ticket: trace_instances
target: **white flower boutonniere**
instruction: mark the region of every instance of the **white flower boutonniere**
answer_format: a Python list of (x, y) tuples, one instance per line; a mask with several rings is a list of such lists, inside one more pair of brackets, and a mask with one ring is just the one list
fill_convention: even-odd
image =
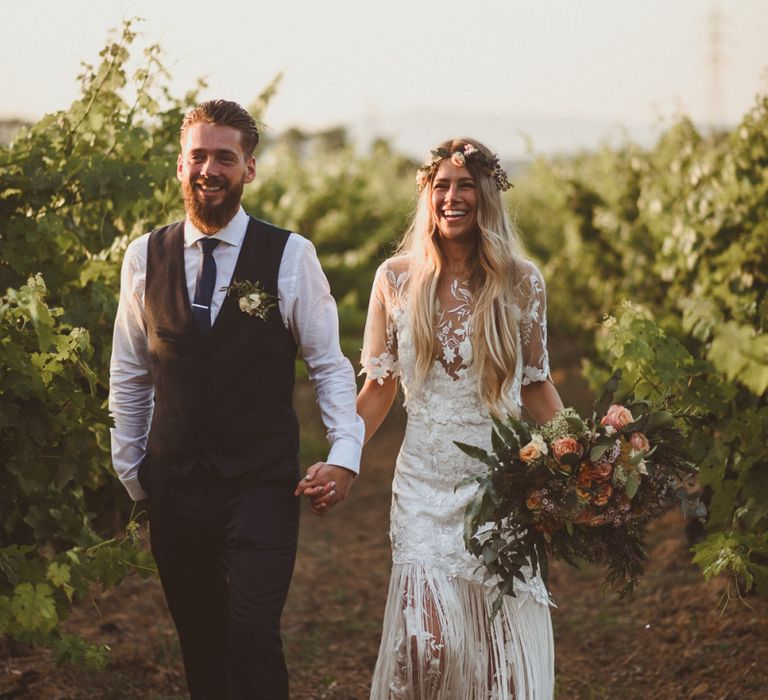
[(263, 289), (258, 281), (253, 282), (245, 280), (246, 281), (234, 281), (227, 287), (222, 288), (228, 295), (235, 295), (238, 301), (238, 305), (241, 311), (251, 316), (257, 317), (261, 320), (266, 320), (268, 312), (277, 305), (278, 301), (277, 297), (267, 292)]

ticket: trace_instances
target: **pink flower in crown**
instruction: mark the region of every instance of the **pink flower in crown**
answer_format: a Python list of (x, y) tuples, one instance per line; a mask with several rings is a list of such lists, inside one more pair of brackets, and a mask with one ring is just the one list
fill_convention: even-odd
[(619, 404), (612, 404), (609, 408), (606, 414), (601, 421), (601, 425), (605, 426), (609, 426), (615, 430), (619, 430), (628, 424), (634, 422), (634, 418), (629, 410), (625, 407)]
[(463, 146), (463, 151), (465, 156), (470, 156), (473, 154), (478, 152), (478, 149), (471, 144), (465, 144), (464, 148)]
[(455, 151), (451, 157), (451, 161), (455, 166), (460, 167), (464, 167), (465, 163), (465, 155), (460, 151)]
[(429, 173), (424, 169), (420, 168), (417, 172), (415, 178), (417, 187), (419, 191), (425, 188), (428, 182), (429, 178)]

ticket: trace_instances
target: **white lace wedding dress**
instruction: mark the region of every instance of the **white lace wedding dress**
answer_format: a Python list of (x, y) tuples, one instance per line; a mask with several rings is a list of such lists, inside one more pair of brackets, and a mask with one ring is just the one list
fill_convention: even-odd
[[(554, 683), (554, 649), (547, 590), (538, 578), (524, 585), (515, 581), (516, 598), (507, 597), (504, 606), (489, 624), (489, 611), (495, 595), (478, 570), (478, 561), (464, 549), (463, 536), (464, 511), (476, 488), (473, 484), (455, 490), (455, 485), (467, 476), (484, 472), (485, 467), (457, 449), (454, 440), (490, 448), (491, 418), (477, 391), (471, 346), (472, 300), (467, 284), (455, 279), (446, 288), (450, 291), (441, 305), (436, 334), (442, 351), (422, 385), (414, 385), (415, 357), (407, 315), (407, 258), (388, 259), (378, 270), (372, 293), (363, 351), (363, 370), (370, 379), (381, 381), (390, 376), (399, 377), (404, 393), (408, 424), (393, 480), (390, 529), (393, 563), (379, 655), (372, 683), (372, 700), (502, 700), (552, 700)], [(519, 342), (511, 399), (520, 408), (520, 386), (547, 379), (549, 371), (546, 343), (545, 296), (541, 275), (534, 265), (526, 262), (517, 309)]]

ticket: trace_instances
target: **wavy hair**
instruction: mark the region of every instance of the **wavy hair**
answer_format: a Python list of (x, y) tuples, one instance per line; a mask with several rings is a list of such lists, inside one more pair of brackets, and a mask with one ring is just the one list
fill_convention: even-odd
[(241, 106), (237, 103), (221, 99), (217, 99), (202, 102), (186, 113), (183, 119), (180, 129), (180, 138), (183, 144), (185, 133), (190, 126), (200, 122), (213, 124), (219, 126), (229, 126), (236, 129), (240, 134), (240, 142), (246, 159), (250, 158), (259, 142), (259, 134), (257, 124), (251, 115)]
[[(523, 259), (523, 248), (516, 230), (511, 222), (496, 183), (472, 158), (467, 158), (465, 164), (475, 183), (478, 198), (477, 215), (478, 233), (476, 251), (471, 263), (469, 284), (474, 303), (472, 328), (473, 362), (477, 367), (478, 393), (493, 415), (516, 413), (517, 409), (507, 398), (517, 362), (516, 296), (523, 281), (520, 264)], [(408, 296), (410, 320), (416, 358), (415, 378), (416, 384), (423, 382), (437, 355), (435, 327), (437, 286), (444, 264), (444, 258), (439, 246), (437, 225), (431, 197), (437, 166), (432, 169), (419, 197), (412, 221), (397, 251), (409, 257)], [(490, 158), (494, 155), (486, 146), (475, 140), (466, 138), (445, 141), (438, 146), (452, 154), (469, 143)]]

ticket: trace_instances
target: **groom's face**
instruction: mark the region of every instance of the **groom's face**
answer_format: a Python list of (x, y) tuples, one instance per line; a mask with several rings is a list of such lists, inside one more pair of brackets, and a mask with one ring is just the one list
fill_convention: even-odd
[(253, 181), (255, 174), (255, 161), (252, 156), (246, 157), (242, 149), (240, 132), (233, 127), (197, 122), (187, 127), (182, 140), (182, 151), (178, 157), (177, 176), (181, 183), (186, 211), (191, 222), (202, 232), (210, 235), (224, 227), (236, 213), (240, 204), (244, 183)]

